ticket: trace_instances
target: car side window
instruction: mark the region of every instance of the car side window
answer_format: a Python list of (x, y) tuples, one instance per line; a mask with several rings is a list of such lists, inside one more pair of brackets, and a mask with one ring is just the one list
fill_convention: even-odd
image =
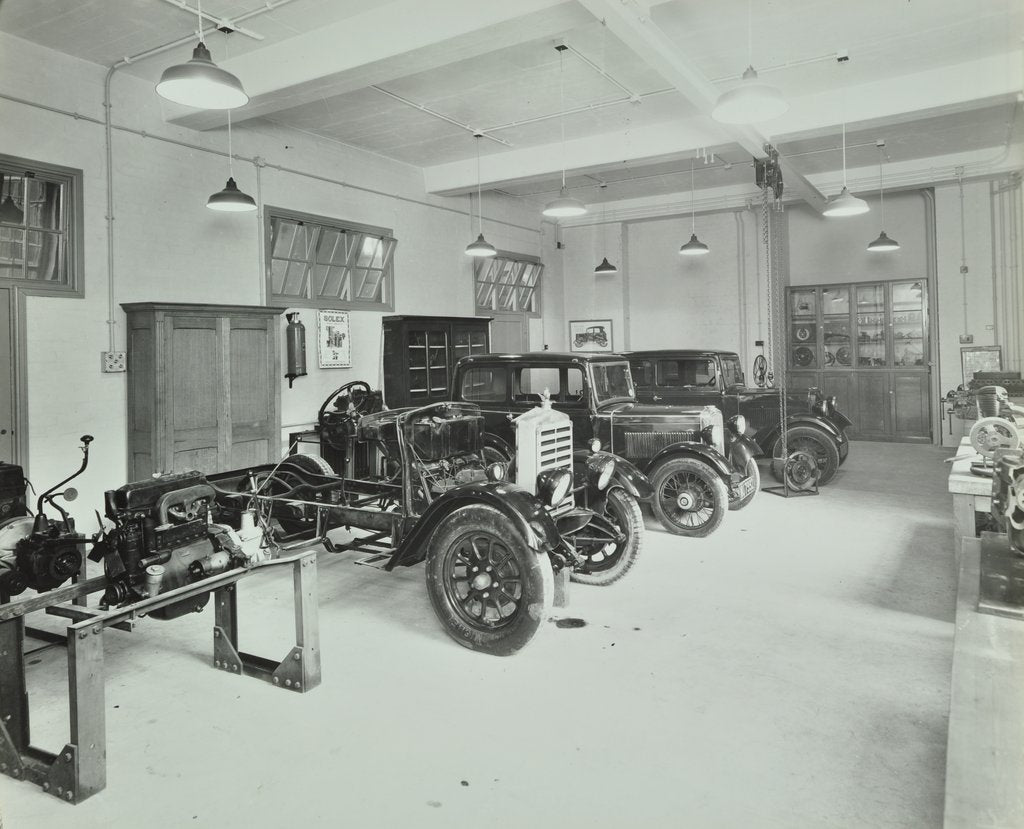
[(631, 371), (633, 375), (634, 383), (639, 387), (648, 387), (653, 385), (653, 369), (652, 362), (647, 359), (631, 362)]
[(557, 400), (561, 399), (562, 388), (560, 382), (559, 369), (552, 367), (522, 367), (514, 377), (513, 397), (515, 401), (539, 403), (545, 391), (550, 395), (551, 400)]
[(584, 381), (583, 372), (581, 368), (573, 366), (566, 369), (566, 374), (562, 402), (571, 404), (584, 402)]
[(714, 388), (717, 384), (717, 375), (714, 361), (706, 358), (677, 358), (658, 360), (657, 365), (657, 385), (665, 387), (698, 389), (703, 388)]
[(507, 398), (507, 369), (503, 367), (473, 367), (463, 373), (460, 392), (462, 400), (470, 402), (505, 402)]

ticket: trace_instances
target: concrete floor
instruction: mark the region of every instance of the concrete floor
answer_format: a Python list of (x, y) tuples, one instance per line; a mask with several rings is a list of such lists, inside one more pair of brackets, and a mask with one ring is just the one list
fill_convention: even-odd
[[(320, 556), (323, 685), (306, 696), (210, 669), (212, 610), (172, 622), (148, 621), (132, 634), (106, 632), (108, 765), (106, 790), (79, 806), (64, 805), (31, 785), (0, 777), (0, 823), (7, 829), (30, 827), (502, 827), (935, 827), (941, 824), (955, 596), (950, 500), (945, 491), (948, 450), (922, 446), (856, 442), (846, 465), (819, 497), (786, 500), (763, 493), (707, 540), (683, 540), (664, 533), (650, 517), (643, 559), (625, 581), (608, 589), (574, 586), (570, 606), (554, 616), (584, 619), (586, 627), (565, 630), (549, 623), (523, 652), (505, 660), (472, 653), (450, 642), (432, 615), (419, 567), (393, 574), (355, 566), (345, 557)], [(291, 645), (290, 576), (258, 576), (243, 582), (240, 610), (243, 649), (281, 659)], [(64, 651), (53, 649), (32, 658), (33, 742), (56, 751), (67, 739)]]

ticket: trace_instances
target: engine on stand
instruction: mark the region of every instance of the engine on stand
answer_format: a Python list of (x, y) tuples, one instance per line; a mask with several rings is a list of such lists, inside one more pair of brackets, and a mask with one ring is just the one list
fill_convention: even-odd
[[(211, 511), (216, 491), (198, 471), (168, 475), (129, 484), (105, 493), (105, 516), (115, 525), (97, 540), (89, 558), (103, 563), (107, 586), (101, 600), (101, 605), (118, 606), (170, 591), (234, 567), (250, 565), (267, 557), (262, 545), (262, 534), (255, 526), (253, 512), (243, 513), (239, 531), (212, 521)], [(168, 619), (202, 609), (209, 600), (209, 593), (153, 611), (152, 617)]]

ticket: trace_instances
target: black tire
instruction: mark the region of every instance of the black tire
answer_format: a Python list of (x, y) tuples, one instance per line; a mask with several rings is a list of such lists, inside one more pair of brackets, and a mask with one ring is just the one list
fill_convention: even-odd
[(278, 469), (292, 468), (317, 475), (324, 476), (337, 477), (337, 474), (328, 462), (322, 456), (303, 454), (296, 454), (286, 457), (279, 465)]
[(674, 534), (692, 537), (705, 537), (713, 532), (722, 522), (728, 507), (728, 490), (725, 483), (715, 470), (701, 461), (690, 458), (673, 458), (663, 462), (656, 467), (651, 476), (654, 494), (651, 500), (652, 510), (665, 529)]
[[(443, 519), (429, 540), (426, 562), (426, 585), (433, 609), (449, 636), (464, 647), (497, 656), (513, 655), (530, 641), (547, 618), (553, 601), (554, 579), (550, 562), (546, 556), (531, 549), (511, 521), (495, 508), (477, 504), (459, 508)], [(492, 584), (480, 584), (491, 573)]]
[[(638, 558), (642, 545), (644, 530), (643, 516), (636, 498), (617, 486), (608, 493), (603, 515), (627, 536), (618, 545), (611, 541), (602, 544), (598, 542), (577, 542), (576, 551), (587, 558), (586, 566), (571, 572), (570, 581), (588, 585), (607, 586), (621, 579), (632, 567)], [(587, 534), (586, 527), (582, 533)]]
[[(808, 452), (816, 459), (819, 467), (818, 486), (824, 486), (834, 477), (839, 466), (839, 453), (835, 442), (823, 431), (812, 426), (795, 426), (788, 429), (787, 449), (789, 454), (798, 451)], [(772, 463), (772, 471), (777, 481), (783, 482), (779, 469), (781, 464)], [(772, 454), (772, 458), (780, 458), (780, 441), (776, 441)]]
[(729, 509), (733, 511), (738, 511), (749, 505), (760, 489), (760, 471), (757, 463), (754, 458), (749, 458), (744, 475), (753, 477), (754, 487), (750, 494), (729, 503)]

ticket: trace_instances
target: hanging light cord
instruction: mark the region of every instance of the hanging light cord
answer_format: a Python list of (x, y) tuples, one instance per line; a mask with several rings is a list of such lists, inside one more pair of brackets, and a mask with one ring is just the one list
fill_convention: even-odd
[(748, 0), (748, 66), (752, 66), (752, 0)]
[(879, 168), (880, 190), (880, 215), (881, 225), (883, 232), (885, 227), (884, 210), (884, 194), (883, 171), (883, 153), (881, 147), (879, 150)]
[(233, 179), (233, 160), (232, 141), (231, 110), (227, 109), (227, 116), (229, 161), (229, 177)]
[(695, 236), (695, 219), (694, 196), (694, 174), (693, 159), (691, 158), (691, 227), (691, 231)]
[(566, 186), (565, 181), (565, 115), (564, 92), (564, 50), (559, 50), (560, 70), (560, 104), (561, 116), (560, 120), (561, 140), (561, 163), (562, 169), (561, 186), (564, 191)]
[(481, 185), (481, 177), (480, 158), (479, 143), (480, 135), (475, 135), (476, 143), (477, 167), (478, 188), (478, 210), (479, 232), (482, 236), (482, 208)]
[(197, 6), (198, 28), (197, 35), (200, 43), (203, 43), (203, 20), (201, 8), (201, 0), (197, 0)]
[(843, 176), (843, 187), (846, 188), (847, 184), (846, 157), (846, 152), (845, 133), (846, 129), (844, 120), (842, 127), (842, 154)]

